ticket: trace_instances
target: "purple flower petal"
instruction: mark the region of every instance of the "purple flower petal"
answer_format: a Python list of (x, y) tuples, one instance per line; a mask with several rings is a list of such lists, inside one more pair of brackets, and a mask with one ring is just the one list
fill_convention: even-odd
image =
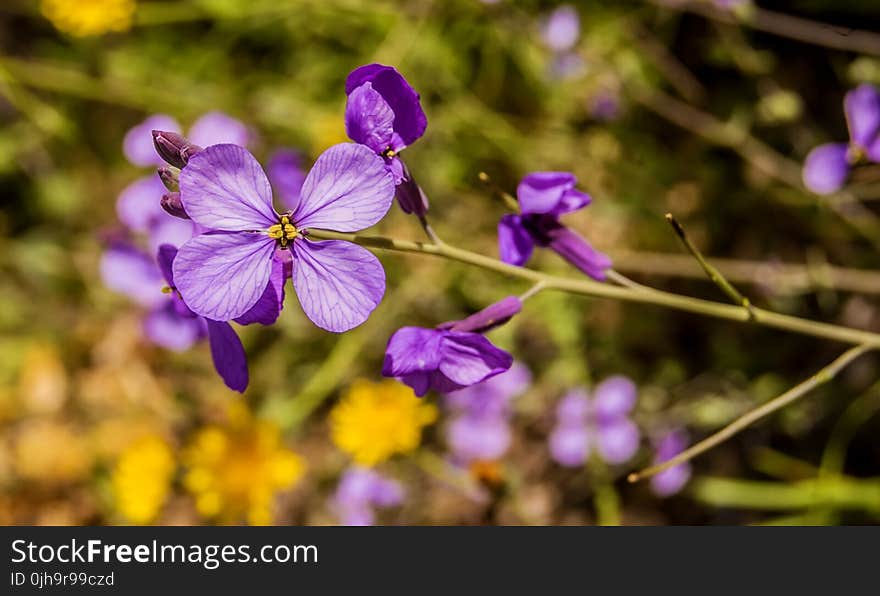
[(498, 225), (498, 236), (500, 257), (503, 262), (519, 266), (524, 265), (531, 257), (534, 247), (534, 241), (529, 233), (522, 224), (522, 216), (509, 214), (502, 217)]
[(302, 188), (306, 175), (301, 166), (301, 156), (297, 151), (290, 149), (279, 149), (273, 153), (268, 162), (267, 169), (269, 178), (272, 186), (281, 199), (285, 207), (292, 212), (296, 210), (300, 200)]
[(579, 425), (560, 425), (555, 428), (549, 439), (549, 447), (552, 458), (561, 465), (568, 467), (578, 467), (584, 465), (590, 453), (589, 433), (586, 427)]
[(522, 310), (522, 303), (517, 296), (508, 296), (461, 320), (441, 325), (440, 327), (456, 331), (467, 331), (483, 333), (505, 323)]
[(640, 433), (637, 426), (629, 419), (624, 418), (598, 424), (597, 430), (598, 448), (603, 460), (610, 464), (623, 464), (634, 456), (639, 447)]
[(557, 424), (564, 426), (586, 426), (590, 410), (589, 396), (585, 390), (578, 388), (570, 391), (561, 399), (557, 405), (556, 412)]
[(203, 234), (188, 241), (179, 250), (172, 267), (175, 284), (188, 307), (197, 314), (218, 321), (228, 321), (242, 316), (255, 305), (266, 289), (272, 270), (272, 259), (275, 249), (275, 242), (265, 234), (244, 232), (230, 233)]
[(162, 216), (156, 221), (149, 231), (149, 243), (152, 251), (156, 252), (160, 246), (166, 244), (179, 247), (193, 237), (196, 231), (192, 221), (180, 219), (169, 215), (163, 212)]
[(272, 258), (272, 271), (267, 285), (261, 297), (251, 309), (243, 315), (235, 319), (236, 323), (243, 325), (258, 323), (265, 325), (271, 325), (277, 320), (283, 307), (284, 293), (284, 286), (286, 279), (283, 260)]
[[(252, 141), (252, 135), (248, 128), (241, 122), (219, 111), (213, 111), (203, 115), (194, 123), (190, 129), (188, 137), (191, 143), (206, 148), (212, 145), (221, 144), (230, 144), (246, 146)], [(157, 130), (167, 130), (159, 128)]]
[(168, 286), (174, 288), (174, 281), (172, 267), (174, 259), (177, 254), (177, 249), (175, 246), (168, 244), (159, 245), (157, 252), (157, 260), (159, 268)]
[(332, 332), (343, 332), (362, 324), (381, 301), (385, 290), (385, 274), (382, 265), (372, 253), (360, 246), (349, 242), (333, 240), (317, 242), (303, 240), (294, 242), (295, 263), (293, 269), (293, 281), (296, 294), (307, 317), (319, 327)]
[(193, 156), (180, 174), (179, 180), (181, 199), (186, 211), (195, 222), (210, 229), (229, 231), (263, 231), (278, 222), (278, 217), (272, 206), (272, 190), (268, 179), (256, 159), (244, 147), (228, 144), (222, 144), (209, 147)]
[[(440, 330), (417, 327), (404, 327), (397, 330), (388, 341), (383, 367), (382, 374), (387, 377), (401, 377), (418, 372), (426, 372), (438, 369), (442, 358), (443, 337), (444, 333)], [(422, 396), (428, 389), (424, 389), (420, 394), (417, 390), (417, 395)], [(422, 379), (427, 384), (428, 378)]]
[(590, 196), (575, 189), (576, 179), (574, 175), (568, 172), (534, 172), (524, 177), (517, 188), (517, 197), (523, 214), (541, 214), (548, 213), (558, 215), (579, 209), (589, 204), (591, 200)]
[(513, 360), (511, 355), (495, 346), (484, 336), (474, 333), (449, 331), (445, 333), (439, 370), (443, 375), (453, 382), (463, 387), (475, 384), (505, 371), (511, 367)]
[(162, 197), (167, 191), (158, 176), (154, 174), (139, 179), (128, 185), (120, 194), (117, 200), (116, 209), (120, 221), (132, 230), (139, 232), (146, 232), (159, 218), (168, 217), (159, 203)]
[(504, 418), (489, 418), (475, 417), (465, 414), (457, 418), (448, 426), (446, 436), (450, 447), (457, 459), (464, 463), (480, 460), (494, 460), (500, 458), (509, 448), (511, 441), (511, 432), (508, 424)]
[(575, 267), (597, 281), (603, 281), (606, 277), (606, 271), (612, 266), (612, 261), (608, 256), (592, 247), (590, 243), (576, 232), (555, 221), (552, 227), (544, 227), (541, 233), (545, 236), (541, 239), (551, 249)]
[(844, 184), (848, 176), (850, 167), (847, 158), (848, 148), (846, 144), (831, 143), (821, 145), (813, 149), (806, 158), (803, 170), (803, 182), (808, 189), (817, 194), (830, 194), (840, 189)]
[(880, 131), (880, 92), (871, 84), (862, 84), (847, 93), (844, 99), (844, 109), (852, 142), (863, 149), (866, 149), (873, 144)]
[(395, 187), (391, 175), (387, 172), (383, 160), (363, 145), (351, 143), (343, 143), (331, 147), (320, 155), (303, 183), (301, 200), (293, 216), (293, 220), (300, 229), (310, 227), (321, 228), (344, 232), (359, 231), (376, 223), (386, 214), (393, 200)]
[(604, 380), (594, 389), (592, 407), (594, 416), (600, 421), (623, 417), (633, 409), (637, 398), (637, 386), (628, 378), (621, 375), (615, 375)]
[(167, 300), (167, 296), (162, 293), (162, 289), (165, 285), (162, 275), (156, 264), (149, 256), (132, 246), (120, 243), (110, 247), (102, 255), (99, 268), (101, 276), (106, 286), (110, 289), (125, 295), (144, 307), (156, 307)]
[(158, 114), (149, 117), (128, 131), (123, 140), (123, 151), (127, 159), (132, 163), (138, 166), (145, 167), (164, 163), (162, 159), (158, 156), (154, 148), (152, 134), (152, 130), (159, 130), (179, 133), (181, 129), (178, 123), (170, 116), (163, 114)]
[(532, 378), (527, 366), (515, 361), (508, 370), (475, 385), (447, 394), (445, 402), (449, 408), (462, 412), (467, 412), (472, 415), (487, 416), (499, 416), (506, 415), (509, 409), (508, 405), (511, 400), (523, 393), (529, 388)]
[(374, 90), (370, 82), (365, 82), (350, 93), (346, 104), (345, 117), (346, 132), (351, 140), (367, 146), (376, 153), (380, 154), (390, 147), (393, 135), (393, 124), (395, 116), (391, 108), (378, 92)]
[(191, 316), (182, 316), (177, 310), (172, 300), (166, 297), (166, 304), (148, 314), (144, 321), (144, 334), (153, 343), (166, 349), (178, 352), (186, 351), (207, 334), (205, 320), (199, 317)]
[[(662, 497), (667, 497), (680, 491), (690, 478), (692, 470), (690, 463), (686, 462), (668, 469), (658, 474), (651, 479), (651, 485), (654, 493)], [(657, 442), (654, 461), (655, 465), (669, 460), (683, 451), (687, 447), (688, 437), (684, 430), (676, 429), (666, 434)]]
[(562, 5), (555, 9), (548, 17), (542, 29), (542, 37), (545, 44), (548, 48), (556, 52), (564, 52), (572, 49), (577, 42), (580, 35), (580, 21), (578, 11), (572, 5)]
[(210, 347), (213, 361), (216, 370), (229, 388), (241, 393), (246, 389), (249, 379), (246, 356), (240, 340), (231, 326), (227, 323), (208, 319), (207, 324)]
[(354, 90), (369, 81), (375, 90), (383, 97), (394, 113), (394, 131), (398, 134), (405, 145), (410, 145), (424, 134), (427, 124), (427, 119), (421, 107), (419, 94), (413, 89), (402, 75), (393, 67), (376, 64), (368, 64), (360, 67), (351, 72), (347, 78), (345, 87), (346, 93), (350, 95)]

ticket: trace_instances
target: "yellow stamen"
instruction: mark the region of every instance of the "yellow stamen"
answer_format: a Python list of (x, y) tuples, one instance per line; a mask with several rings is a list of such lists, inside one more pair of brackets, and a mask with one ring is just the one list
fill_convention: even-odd
[(161, 292), (165, 294), (169, 294), (173, 291), (171, 287), (167, 286), (164, 286), (161, 290)]
[(281, 247), (286, 247), (290, 241), (298, 237), (298, 231), (294, 225), (290, 222), (289, 216), (285, 215), (280, 217), (280, 223), (270, 226), (267, 231), (270, 238), (281, 241), (280, 242)]

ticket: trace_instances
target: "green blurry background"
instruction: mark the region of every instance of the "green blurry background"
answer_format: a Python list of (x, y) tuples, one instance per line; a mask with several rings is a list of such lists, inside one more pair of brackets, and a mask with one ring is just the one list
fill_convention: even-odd
[[(310, 159), (343, 138), (344, 76), (357, 65), (376, 62), (395, 65), (421, 94), (429, 122), (427, 134), (406, 152), (406, 161), (432, 200), (431, 223), (448, 243), (497, 256), (494, 228), (505, 207), (477, 175), (486, 171), (497, 186), (511, 192), (524, 173), (545, 169), (573, 170), (595, 203), (567, 221), (615, 260), (615, 268), (639, 281), (680, 293), (724, 300), (682, 251), (662, 215), (673, 211), (705, 254), (715, 257), (753, 302), (781, 312), (879, 331), (880, 245), (879, 175), (868, 167), (855, 182), (853, 191), (822, 200), (800, 188), (800, 164), (812, 146), (846, 137), (842, 95), (858, 82), (880, 82), (880, 58), (866, 51), (836, 50), (757, 31), (710, 10), (709, 16), (637, 1), (581, 2), (580, 68), (569, 78), (553, 76), (551, 53), (541, 44), (540, 23), (554, 2), (453, 0), (247, 0), (138, 1), (133, 23), (107, 35), (75, 36), (56, 29), (34, 1), (6, 0), (0, 8), (0, 522), (7, 524), (202, 523), (248, 521), (244, 515), (203, 516), (183, 480), (193, 442), (204, 429), (230, 428), (230, 403), (242, 404), (303, 458), (308, 470), (293, 486), (272, 492), (272, 523), (335, 524), (328, 502), (347, 459), (330, 441), (326, 413), (355, 378), (378, 380), (385, 342), (395, 328), (459, 318), (525, 285), (460, 265), (413, 255), (381, 254), (389, 278), (386, 299), (364, 326), (340, 337), (322, 332), (307, 322), (291, 295), (277, 326), (241, 329), (251, 368), (251, 385), (243, 397), (226, 389), (213, 371), (206, 344), (178, 356), (150, 346), (141, 338), (139, 308), (104, 287), (97, 272), (103, 237), (116, 226), (115, 196), (144, 171), (127, 163), (120, 150), (125, 131), (154, 112), (169, 113), (186, 126), (206, 111), (221, 110), (253, 126), (260, 136), (254, 152), (262, 160), (277, 146), (297, 146)], [(405, 506), (381, 513), (381, 522), (415, 524), (624, 524), (872, 523), (880, 519), (880, 399), (876, 358), (860, 359), (834, 382), (695, 461), (692, 482), (677, 496), (660, 500), (645, 484), (627, 485), (625, 475), (651, 460), (649, 444), (628, 467), (565, 470), (550, 461), (546, 444), (556, 400), (570, 387), (625, 373), (641, 387), (637, 418), (645, 430), (682, 425), (697, 439), (825, 366), (842, 348), (827, 342), (642, 306), (547, 293), (532, 299), (523, 314), (491, 337), (532, 369), (536, 385), (515, 402), (515, 440), (491, 485), (444, 462), (443, 417), (425, 432), (420, 450), (382, 465), (408, 489)], [(134, 520), (120, 503), (120, 462), (140, 437), (162, 437), (174, 464), (135, 465), (129, 488), (140, 493), (138, 474), (169, 478), (155, 515)], [(880, 10), (873, 1), (761, 2), (763, 7), (841, 26), (880, 31)], [(420, 238), (421, 229), (395, 207), (376, 232), (403, 238)], [(565, 275), (577, 275), (552, 254), (540, 254), (533, 266)], [(619, 116), (607, 122), (592, 109), (601, 100), (619, 104)], [(100, 0), (68, 0), (72, 11)]]

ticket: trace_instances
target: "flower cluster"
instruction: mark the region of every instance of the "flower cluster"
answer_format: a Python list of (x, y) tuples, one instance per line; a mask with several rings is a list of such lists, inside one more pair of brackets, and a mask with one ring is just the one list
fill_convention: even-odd
[(129, 445), (121, 454), (111, 476), (112, 487), (118, 510), (126, 521), (136, 524), (146, 524), (155, 520), (169, 493), (176, 466), (173, 452), (165, 440), (155, 435), (147, 435)]
[(637, 401), (637, 388), (631, 380), (622, 376), (612, 376), (601, 383), (594, 389), (592, 397), (585, 389), (573, 389), (557, 405), (557, 423), (550, 437), (550, 451), (553, 459), (563, 466), (577, 467), (585, 464), (594, 446), (602, 460), (610, 464), (621, 464), (632, 458), (638, 449), (640, 438), (639, 428), (628, 416)]
[(803, 170), (803, 182), (808, 189), (818, 194), (830, 194), (843, 187), (853, 167), (867, 162), (880, 163), (880, 92), (873, 85), (863, 84), (845, 94), (843, 106), (850, 137), (849, 143), (827, 143), (814, 148), (807, 156)]

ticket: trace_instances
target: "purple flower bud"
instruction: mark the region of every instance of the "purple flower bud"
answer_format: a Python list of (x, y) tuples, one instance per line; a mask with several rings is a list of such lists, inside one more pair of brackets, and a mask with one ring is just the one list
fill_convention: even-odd
[(169, 164), (175, 167), (182, 169), (188, 163), (188, 159), (203, 149), (199, 146), (193, 144), (181, 135), (173, 132), (153, 130), (152, 134), (155, 148), (160, 157)]
[(808, 155), (805, 162), (802, 174), (804, 184), (811, 191), (818, 194), (829, 194), (837, 191), (843, 186), (848, 176), (850, 168), (848, 161), (848, 149), (846, 144), (840, 143), (830, 143), (821, 145), (813, 149)]
[[(692, 470), (690, 463), (683, 463), (668, 469), (658, 474), (651, 479), (652, 492), (661, 497), (668, 497), (680, 491), (690, 478)], [(678, 429), (670, 432), (655, 443), (656, 452), (653, 464), (657, 464), (667, 461), (680, 453), (687, 447), (688, 439), (687, 434), (682, 430)]]
[(181, 219), (190, 219), (184, 208), (179, 192), (171, 192), (163, 195), (160, 201), (160, 205), (168, 214)]
[(546, 46), (554, 52), (564, 52), (573, 48), (577, 42), (580, 35), (580, 23), (578, 11), (572, 5), (562, 5), (555, 9), (548, 17), (542, 28), (542, 37)]
[(414, 214), (419, 217), (423, 216), (427, 213), (429, 205), (428, 199), (421, 187), (417, 183), (405, 164), (401, 161), (404, 179), (396, 188), (396, 197), (401, 208), (406, 214)]
[(171, 192), (179, 192), (179, 185), (178, 180), (179, 170), (168, 166), (160, 166), (157, 172), (160, 179), (167, 190)]
[(507, 322), (522, 309), (522, 302), (516, 296), (509, 296), (461, 320), (442, 324), (438, 328), (458, 331), (484, 333)]

